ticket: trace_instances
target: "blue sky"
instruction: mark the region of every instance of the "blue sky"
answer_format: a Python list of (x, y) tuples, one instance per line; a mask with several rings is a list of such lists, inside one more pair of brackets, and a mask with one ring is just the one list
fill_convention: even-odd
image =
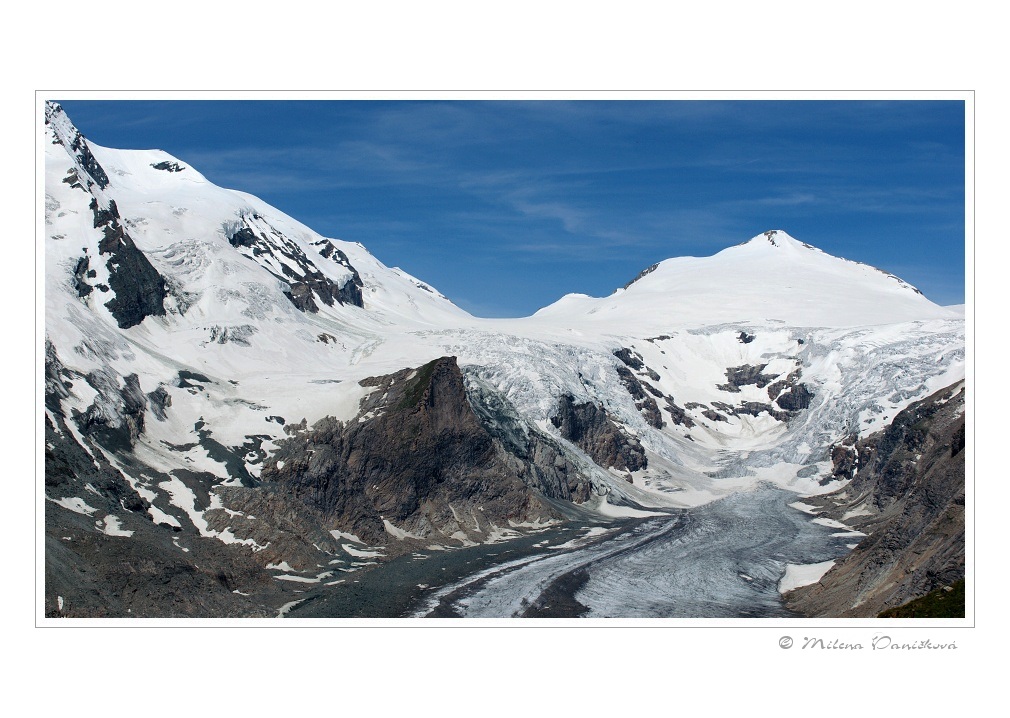
[(472, 102), (60, 100), (72, 120), (90, 141), (113, 148), (163, 149), (195, 167), (216, 184), (253, 193), (326, 236), (361, 242), (386, 265), (398, 266), (434, 286), (463, 308), (482, 316), (525, 316), (571, 292), (606, 296), (652, 263), (678, 255), (707, 256), (768, 229), (781, 229), (832, 254), (871, 264), (903, 277), (939, 304), (963, 304), (965, 263), (964, 104), (959, 101), (476, 101)]

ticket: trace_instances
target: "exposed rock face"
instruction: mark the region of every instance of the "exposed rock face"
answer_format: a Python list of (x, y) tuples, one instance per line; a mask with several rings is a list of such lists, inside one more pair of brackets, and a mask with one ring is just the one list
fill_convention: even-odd
[(645, 364), (641, 355), (627, 348), (622, 348), (613, 352), (615, 356), (623, 362), (625, 366), (617, 366), (616, 370), (622, 383), (635, 401), (636, 406), (648, 423), (655, 428), (662, 429), (666, 425), (655, 397), (665, 401), (665, 407), (673, 423), (690, 428), (696, 425), (693, 419), (687, 415), (685, 409), (676, 404), (674, 397), (664, 393), (642, 377), (660, 382), (660, 375)]
[(59, 103), (47, 102), (45, 110), (45, 125), (57, 124), (54, 143), (59, 143), (66, 147), (80, 170), (74, 172), (74, 181), (80, 182), (79, 174), (84, 173), (89, 187), (96, 184), (100, 189), (104, 189), (109, 183), (108, 175), (94, 157), (86, 140), (80, 133), (68, 120)]
[(716, 387), (727, 392), (739, 393), (742, 386), (749, 385), (755, 385), (761, 389), (776, 379), (774, 375), (766, 375), (761, 373), (768, 364), (756, 365), (745, 365), (737, 367), (728, 368), (726, 371), (727, 383), (722, 385)]
[(82, 298), (87, 296), (93, 291), (93, 287), (87, 282), (87, 279), (96, 277), (96, 272), (90, 269), (90, 259), (86, 254), (81, 257), (76, 266), (74, 272), (74, 288), (76, 289), (78, 296)]
[(627, 289), (633, 284), (642, 278), (655, 271), (659, 266), (658, 262), (644, 269), (622, 288)]
[(662, 428), (664, 424), (657, 402), (647, 394), (642, 382), (625, 366), (617, 366), (617, 372), (622, 382), (634, 400), (637, 407), (648, 423), (656, 428)]
[(53, 412), (62, 413), (61, 401), (70, 395), (69, 374), (60, 360), (56, 348), (47, 337), (45, 345), (45, 407)]
[[(183, 551), (176, 542), (180, 530), (164, 524), (155, 524), (147, 512), (150, 505), (92, 443), (88, 449), (73, 438), (62, 415), (54, 414), (55, 424), (46, 416), (45, 489), (46, 564), (45, 569), (45, 613), (47, 617), (121, 617), (272, 616), (277, 612), (246, 596), (254, 591), (272, 591), (271, 580), (245, 547), (229, 546), (217, 541), (195, 539), (192, 525)], [(74, 496), (86, 498), (71, 509), (59, 504)]]
[(172, 404), (170, 396), (164, 386), (159, 386), (156, 390), (147, 394), (151, 409), (157, 420), (164, 421), (167, 417), (166, 411)]
[(177, 162), (163, 161), (151, 165), (154, 169), (166, 171), (173, 173), (182, 172), (186, 167), (180, 166)]
[(462, 373), (453, 357), (444, 357), (419, 368), (365, 381), (376, 389), (364, 400), (358, 418), (346, 424), (329, 417), (284, 441), (262, 471), (261, 480), (281, 484), (343, 529), (371, 542), (383, 542), (395, 531), (405, 531), (430, 541), (463, 540), (470, 536), (478, 537), (514, 521), (522, 522), (558, 516), (544, 496), (579, 502), (589, 497), (589, 481), (577, 475), (555, 446), (510, 424), (506, 415), (485, 408), (485, 419), (497, 414), (500, 420), (489, 429), (471, 405)]
[(138, 376), (134, 373), (125, 377), (123, 386), (119, 386), (119, 378), (109, 367), (88, 374), (84, 379), (98, 393), (93, 402), (83, 414), (75, 412), (75, 419), (83, 433), (94, 436), (102, 444), (112, 449), (131, 448), (144, 430), (148, 398), (141, 389)]
[[(184, 552), (172, 542), (176, 532), (168, 525), (154, 525), (148, 512), (150, 505), (109, 461), (86, 434), (79, 444), (69, 426), (61, 404), (74, 389), (52, 343), (46, 345), (45, 531), (46, 535), (45, 610), (46, 617), (202, 616), (211, 615), (238, 616), (272, 615), (261, 607), (232, 592), (234, 588), (265, 584), (269, 589), (269, 579), (244, 551), (213, 541), (195, 542), (191, 551)], [(133, 377), (123, 390), (122, 403), (136, 403), (135, 389), (140, 387)]]
[[(768, 396), (779, 408), (765, 402), (745, 401), (735, 408), (723, 403), (713, 402), (713, 405), (732, 415), (745, 415), (758, 416), (765, 411), (776, 420), (786, 422), (798, 412), (809, 407), (814, 395), (805, 385), (799, 382), (801, 372), (798, 368), (783, 379), (776, 380), (778, 376), (762, 373), (768, 364), (746, 365), (726, 369), (727, 383), (716, 387), (722, 391), (739, 394), (742, 386), (753, 385), (761, 389), (767, 387)], [(747, 344), (755, 338), (742, 332), (738, 340)], [(702, 413), (713, 421), (721, 420), (715, 412)]]
[(791, 389), (777, 396), (775, 401), (784, 411), (794, 412), (808, 408), (814, 395), (802, 382), (792, 385)]
[(351, 272), (351, 278), (339, 288), (336, 296), (337, 300), (343, 304), (350, 304), (360, 307), (364, 307), (362, 291), (364, 285), (358, 272), (352, 265), (344, 252), (340, 250), (329, 240), (325, 239), (315, 244), (319, 249), (320, 255), (333, 261), (342, 266)]
[(299, 245), (272, 226), (262, 217), (255, 213), (242, 217), (242, 226), (229, 230), (228, 238), (230, 243), (244, 254), (264, 267), (289, 287), (283, 294), (302, 312), (314, 313), (320, 311), (317, 301), (332, 307), (335, 302), (363, 307), (362, 281), (357, 271), (350, 263), (346, 255), (326, 239), (317, 244), (321, 256), (339, 265), (349, 272), (348, 278), (338, 283), (325, 274), (312, 262)]
[(645, 366), (643, 361), (640, 355), (627, 348), (623, 348), (614, 351), (614, 355), (630, 368), (634, 370), (642, 370)]
[(942, 390), (899, 413), (887, 429), (851, 447), (840, 445), (834, 448), (835, 470), (842, 477), (854, 471), (850, 485), (831, 495), (804, 500), (821, 506), (825, 514), (870, 535), (816, 584), (788, 593), (787, 601), (790, 608), (811, 616), (869, 617), (952, 583), (965, 576), (965, 544), (964, 383)]
[(551, 420), (563, 437), (581, 448), (600, 466), (632, 471), (647, 467), (647, 461), (644, 450), (636, 438), (627, 435), (610, 419), (602, 408), (592, 403), (575, 404), (573, 396), (567, 395), (561, 397), (557, 414)]
[[(106, 264), (109, 274), (108, 285), (95, 285), (104, 292), (112, 290), (116, 295), (105, 304), (121, 328), (128, 328), (139, 324), (148, 316), (164, 316), (165, 281), (123, 228), (116, 203), (106, 198), (103, 192), (109, 185), (109, 178), (92, 153), (86, 141), (71, 123), (58, 103), (46, 102), (45, 123), (51, 126), (55, 143), (65, 146), (74, 165), (65, 179), (72, 187), (78, 187), (92, 195), (90, 206), (94, 215), (93, 227), (104, 232), (99, 247), (100, 255), (107, 258)], [(97, 276), (86, 255), (79, 260), (74, 270), (73, 283), (79, 297), (84, 298), (92, 294), (92, 285), (88, 280)]]
[(138, 325), (148, 316), (165, 316), (164, 301), (167, 295), (165, 281), (141, 250), (137, 247), (122, 226), (115, 202), (110, 200), (108, 208), (101, 208), (94, 198), (91, 205), (94, 216), (94, 227), (103, 229), (104, 237), (100, 244), (100, 254), (109, 256), (106, 265), (109, 272), (109, 285), (116, 295), (105, 304), (122, 329)]

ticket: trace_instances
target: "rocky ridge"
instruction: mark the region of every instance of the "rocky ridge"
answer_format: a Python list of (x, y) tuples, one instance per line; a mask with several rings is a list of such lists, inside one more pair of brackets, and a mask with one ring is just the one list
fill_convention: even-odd
[(293, 430), (292, 437), (281, 442), (261, 474), (261, 481), (277, 484), (339, 525), (370, 543), (380, 543), (391, 536), (420, 538), (429, 542), (469, 542), (513, 526), (562, 518), (544, 497), (579, 503), (589, 499), (591, 483), (553, 439), (524, 425), (504, 411), (492, 413), (485, 403), (480, 414), (471, 405), (464, 377), (454, 357), (443, 357), (420, 367), (365, 381), (372, 391), (363, 401), (358, 416), (346, 423), (327, 417), (309, 428)]
[(935, 393), (900, 412), (887, 429), (863, 440), (837, 445), (832, 451), (833, 475), (852, 479), (841, 491), (806, 499), (824, 517), (838, 521), (867, 536), (817, 583), (797, 589), (787, 595), (787, 606), (808, 616), (871, 617), (965, 577), (965, 387), (963, 382)]

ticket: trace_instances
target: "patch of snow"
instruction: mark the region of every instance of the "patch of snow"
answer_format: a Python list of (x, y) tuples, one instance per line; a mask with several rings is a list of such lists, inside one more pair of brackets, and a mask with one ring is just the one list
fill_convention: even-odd
[(843, 521), (853, 518), (861, 516), (867, 516), (873, 514), (867, 507), (863, 506), (856, 509), (851, 510), (845, 513), (842, 517)]
[(104, 520), (96, 522), (96, 526), (105, 534), (110, 536), (131, 537), (135, 531), (122, 529), (120, 520), (117, 516), (109, 514), (105, 516)]
[(346, 543), (341, 545), (344, 551), (353, 557), (360, 558), (371, 558), (384, 557), (385, 555), (381, 551), (373, 550), (371, 551), (358, 549), (351, 545)]
[(520, 537), (522, 534), (516, 530), (499, 527), (493, 523), (490, 523), (490, 529), (484, 543), (491, 544), (509, 540)]
[(266, 545), (259, 545), (253, 538), (239, 539), (235, 536), (230, 527), (226, 527), (223, 531), (215, 531), (210, 529), (202, 511), (196, 509), (196, 495), (185, 483), (176, 476), (172, 476), (167, 480), (159, 483), (159, 487), (165, 490), (169, 495), (171, 504), (185, 511), (196, 528), (203, 537), (215, 538), (227, 544), (235, 544), (248, 546), (255, 552), (265, 549)]
[(454, 539), (461, 542), (464, 547), (469, 547), (478, 545), (476, 543), (470, 540), (464, 532), (460, 530), (453, 533), (449, 538)]
[(820, 513), (820, 509), (814, 506), (798, 501), (788, 504), (791, 507), (804, 512), (808, 514), (816, 515)]
[(398, 540), (403, 540), (408, 538), (413, 539), (423, 539), (423, 537), (417, 535), (401, 529), (392, 524), (389, 520), (383, 519), (383, 523), (386, 532)]
[(607, 517), (620, 518), (633, 518), (665, 515), (661, 512), (647, 511), (624, 506), (619, 506), (608, 503), (606, 496), (601, 496), (594, 506), (588, 502), (586, 506)]
[(787, 564), (784, 575), (780, 581), (778, 589), (782, 594), (800, 587), (816, 583), (836, 564), (834, 560), (811, 564)]
[(336, 539), (343, 539), (351, 541), (355, 543), (364, 545), (364, 542), (356, 536), (352, 534), (335, 530), (331, 530), (329, 533)]
[(277, 618), (282, 618), (293, 608), (308, 599), (300, 599), (284, 604), (278, 611)]
[(47, 500), (69, 510), (82, 515), (90, 516), (98, 510), (90, 506), (82, 499), (78, 497), (63, 498), (58, 500), (51, 499), (47, 497)]
[(155, 524), (166, 524), (172, 526), (181, 528), (181, 524), (176, 517), (166, 513), (152, 504), (148, 508), (148, 512)]
[(509, 519), (508, 523), (510, 527), (515, 528), (543, 529), (560, 523), (560, 520), (556, 519), (537, 517), (538, 518), (531, 522), (517, 522)]
[(322, 580), (317, 577), (307, 577), (289, 574), (282, 574), (273, 576), (274, 579), (294, 582), (309, 583), (318, 583)]
[(571, 548), (577, 547), (587, 543), (589, 539), (608, 533), (610, 530), (603, 527), (595, 526), (587, 529), (585, 534), (570, 540), (566, 543), (547, 547), (553, 550)]

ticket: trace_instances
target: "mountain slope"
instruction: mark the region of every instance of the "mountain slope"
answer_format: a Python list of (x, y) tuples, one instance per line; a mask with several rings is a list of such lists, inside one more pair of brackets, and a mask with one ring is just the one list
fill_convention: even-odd
[(927, 300), (918, 290), (895, 276), (864, 264), (836, 258), (779, 230), (770, 230), (744, 243), (705, 258), (687, 257), (666, 260), (650, 267), (622, 289), (603, 299), (571, 294), (536, 313), (537, 318), (620, 325), (625, 322), (662, 331), (663, 326), (697, 326), (745, 320), (781, 321), (791, 326), (844, 327), (886, 324), (918, 320), (954, 318), (956, 314)]
[(965, 386), (961, 383), (943, 390), (903, 410), (885, 431), (835, 452), (835, 472), (852, 478), (843, 490), (811, 500), (827, 516), (869, 535), (817, 583), (789, 594), (787, 605), (810, 616), (875, 616), (965, 577)]
[[(965, 377), (964, 321), (889, 274), (827, 255), (774, 230), (708, 258), (684, 258), (665, 261), (610, 298), (568, 297), (526, 319), (488, 320), (472, 317), (422, 281), (380, 263), (358, 244), (325, 238), (251, 195), (214, 186), (185, 162), (159, 151), (114, 150), (88, 144), (56, 103), (46, 107), (46, 403), (47, 612), (63, 615), (276, 615), (300, 584), (340, 585), (340, 577), (419, 550), (448, 550), (502, 540), (572, 519), (600, 522), (694, 507), (767, 482), (806, 495), (832, 492), (850, 479), (833, 471), (832, 448), (850, 436), (868, 437), (915, 401)], [(183, 599), (165, 576), (185, 574), (200, 598)], [(132, 573), (122, 568), (138, 561), (148, 568)]]

